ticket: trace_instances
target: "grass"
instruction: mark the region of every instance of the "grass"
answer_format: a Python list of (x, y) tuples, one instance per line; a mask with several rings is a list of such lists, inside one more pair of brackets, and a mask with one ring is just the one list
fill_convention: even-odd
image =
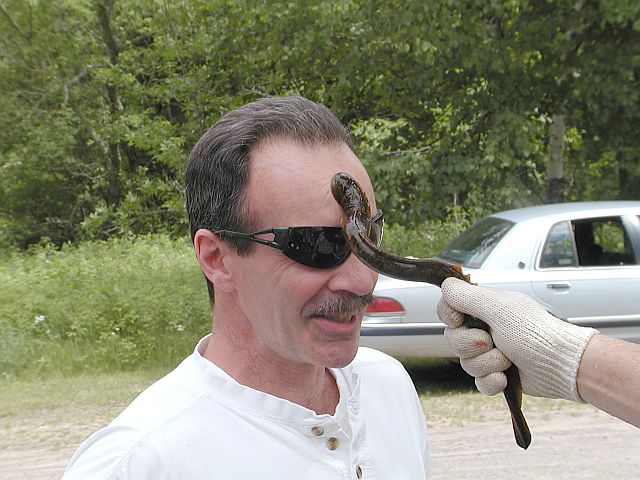
[(105, 425), (121, 411), (144, 389), (166, 372), (158, 370), (139, 370), (133, 371), (108, 373), (82, 374), (71, 377), (56, 376), (43, 379), (34, 378), (28, 379), (0, 380), (0, 449), (61, 449), (77, 446), (85, 438), (94, 431)]
[[(70, 376), (55, 376), (44, 378), (0, 379), (0, 449), (31, 449), (35, 448), (60, 449), (75, 447), (89, 435), (112, 420), (146, 387), (167, 373), (168, 369), (146, 369), (133, 371), (86, 373)], [(429, 422), (457, 426), (470, 422), (493, 420), (508, 420), (507, 408), (502, 396), (487, 397), (478, 393), (473, 386), (473, 380), (465, 374), (459, 366), (445, 361), (406, 359), (404, 362), (415, 384)], [(570, 402), (526, 397), (525, 406), (528, 413), (551, 415), (567, 406)]]
[(87, 406), (102, 407), (125, 405), (144, 388), (163, 375), (165, 371), (153, 370), (137, 370), (121, 372), (90, 374), (83, 373), (72, 377), (50, 377), (46, 379), (36, 379), (0, 380), (0, 389), (3, 393), (0, 397), (0, 419), (12, 416), (26, 416), (37, 410), (50, 409), (82, 408)]
[[(509, 421), (508, 409), (503, 395), (497, 395), (493, 397), (482, 395), (476, 390), (473, 378), (466, 374), (458, 364), (444, 360), (430, 359), (409, 359), (402, 360), (414, 382), (429, 422), (441, 423), (460, 426), (468, 422), (478, 422), (494, 420), (502, 420)], [(567, 401), (526, 396), (523, 400), (523, 411), (539, 415), (550, 416), (559, 410), (563, 410), (576, 404)]]

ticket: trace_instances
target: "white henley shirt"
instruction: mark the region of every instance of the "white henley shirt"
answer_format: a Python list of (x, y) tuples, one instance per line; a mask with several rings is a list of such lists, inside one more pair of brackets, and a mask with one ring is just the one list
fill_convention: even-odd
[(111, 424), (89, 437), (79, 448), (70, 461), (63, 480), (209, 480), (216, 479), (262, 480), (341, 479), (418, 480), (427, 478), (429, 463), (429, 448), (424, 415), (414, 387), (404, 367), (395, 359), (375, 350), (360, 348), (354, 361), (346, 367), (332, 370), (338, 384), (340, 399), (335, 415), (321, 415), (294, 403), (242, 385), (201, 355), (209, 337), (204, 337), (193, 352), (176, 369), (141, 393)]

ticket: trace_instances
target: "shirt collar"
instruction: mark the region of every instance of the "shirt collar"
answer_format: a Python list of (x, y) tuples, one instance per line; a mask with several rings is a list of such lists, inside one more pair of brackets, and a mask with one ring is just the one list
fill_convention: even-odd
[[(200, 383), (200, 388), (204, 389), (208, 395), (217, 401), (264, 418), (269, 418), (275, 421), (287, 423), (294, 427), (305, 431), (314, 426), (324, 425), (326, 429), (339, 429), (350, 416), (358, 413), (359, 405), (360, 378), (351, 364), (343, 368), (329, 369), (336, 379), (340, 395), (340, 401), (335, 415), (323, 414), (319, 415), (307, 408), (284, 399), (254, 389), (241, 384), (215, 364), (203, 356), (210, 334), (199, 341), (193, 353), (187, 360), (192, 366)], [(347, 410), (347, 415), (341, 414), (341, 409)]]

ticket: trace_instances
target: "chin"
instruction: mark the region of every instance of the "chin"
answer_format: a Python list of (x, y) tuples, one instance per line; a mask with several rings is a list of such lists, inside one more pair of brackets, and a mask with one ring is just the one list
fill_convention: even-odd
[(342, 368), (348, 365), (352, 362), (356, 355), (358, 350), (358, 346), (357, 343), (354, 347), (346, 348), (339, 352), (333, 354), (326, 358), (325, 366), (329, 368)]

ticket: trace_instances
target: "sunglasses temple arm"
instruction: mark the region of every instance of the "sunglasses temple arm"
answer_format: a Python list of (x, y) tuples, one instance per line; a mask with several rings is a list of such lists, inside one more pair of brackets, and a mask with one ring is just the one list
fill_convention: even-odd
[[(272, 230), (259, 231), (261, 232), (248, 233), (236, 232), (225, 230), (215, 231), (219, 235), (243, 239), (247, 240), (278, 249), (282, 249), (281, 244), (282, 233), (271, 229)], [(263, 234), (274, 234), (274, 240), (268, 240), (256, 237), (256, 235), (260, 235)]]

